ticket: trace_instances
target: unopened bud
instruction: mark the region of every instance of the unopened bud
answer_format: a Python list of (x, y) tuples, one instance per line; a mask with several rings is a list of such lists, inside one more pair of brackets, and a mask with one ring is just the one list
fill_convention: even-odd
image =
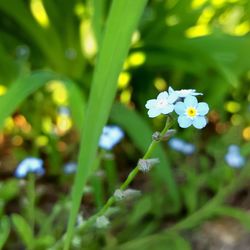
[(116, 201), (120, 201), (124, 199), (131, 199), (137, 197), (141, 195), (141, 192), (139, 190), (131, 189), (127, 189), (123, 191), (124, 190), (118, 189), (114, 191), (114, 196), (116, 200)]
[(167, 140), (171, 137), (176, 133), (176, 130), (174, 129), (170, 129), (163, 135), (162, 140), (166, 141)]
[(161, 136), (160, 132), (157, 131), (153, 133), (152, 138), (153, 141), (160, 141), (161, 140)]
[(151, 169), (154, 165), (159, 163), (160, 162), (158, 158), (153, 158), (151, 159), (140, 159), (138, 162), (138, 166), (139, 170), (143, 172), (147, 172), (151, 170)]

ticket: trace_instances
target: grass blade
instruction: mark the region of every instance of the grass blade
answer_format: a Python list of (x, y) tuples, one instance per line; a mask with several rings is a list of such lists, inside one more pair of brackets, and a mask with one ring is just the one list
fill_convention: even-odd
[(73, 235), (74, 226), (81, 201), (82, 193), (82, 189), (91, 171), (91, 167), (96, 155), (98, 141), (101, 131), (107, 120), (116, 91), (117, 79), (128, 52), (133, 32), (137, 26), (140, 17), (146, 4), (147, 0), (139, 0), (135, 1), (127, 0), (114, 0), (108, 18), (101, 48), (95, 71), (89, 100), (84, 121), (78, 163), (78, 170), (76, 175), (72, 192), (72, 205), (67, 230), (66, 240), (64, 248), (65, 250), (69, 249), (71, 240)]

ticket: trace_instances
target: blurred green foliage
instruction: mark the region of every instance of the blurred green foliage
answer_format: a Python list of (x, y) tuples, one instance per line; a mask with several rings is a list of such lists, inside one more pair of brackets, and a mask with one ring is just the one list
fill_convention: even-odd
[[(143, 191), (141, 199), (118, 206), (120, 210), (112, 215), (112, 224), (107, 230), (99, 231), (93, 228), (84, 235), (84, 243), (81, 234), (74, 236), (72, 249), (157, 249), (191, 249), (190, 243), (175, 231), (164, 235), (165, 229), (184, 218), (181, 230), (201, 224), (205, 219), (217, 216), (230, 216), (242, 222), (249, 221), (249, 215), (245, 210), (229, 202), (223, 206), (224, 199), (216, 199), (216, 203), (209, 203), (212, 197), (220, 197), (221, 191), (241, 174), (225, 165), (224, 156), (229, 144), (240, 144), (242, 154), (247, 158), (250, 153), (250, 52), (250, 2), (243, 0), (150, 0), (147, 5), (137, 29), (133, 35), (130, 51), (117, 82), (117, 94), (108, 122), (120, 125), (126, 133), (126, 138), (114, 151), (114, 159), (101, 159), (99, 170), (113, 169), (106, 177), (97, 172), (90, 177), (81, 208), (87, 218), (112, 194), (113, 187), (122, 181), (144, 151), (151, 139), (152, 132), (161, 129), (164, 121), (163, 116), (149, 121), (144, 104), (171, 85), (174, 89), (193, 88), (202, 93), (211, 110), (208, 127), (201, 131), (193, 129), (178, 129), (177, 136), (193, 142), (197, 148), (195, 154), (186, 156), (174, 151), (166, 144), (158, 148), (154, 155), (161, 159), (161, 163), (149, 176), (141, 176), (131, 185)], [(80, 141), (81, 127), (86, 113), (85, 108), (89, 99), (92, 78), (106, 26), (111, 0), (8, 0), (0, 0), (0, 107), (0, 123), (2, 130), (0, 137), (1, 158), (0, 173), (0, 249), (17, 249), (23, 245), (30, 249), (48, 249), (61, 237), (65, 230), (70, 207), (66, 199), (73, 181), (71, 176), (64, 176), (63, 163), (76, 160)], [(25, 184), (13, 178), (13, 172), (18, 162), (31, 154), (45, 159), (46, 176), (37, 182), (37, 197), (35, 238), (27, 223)], [(226, 195), (233, 196), (236, 189), (248, 189), (242, 180), (241, 186), (232, 188)], [(115, 182), (113, 176), (119, 176)]]

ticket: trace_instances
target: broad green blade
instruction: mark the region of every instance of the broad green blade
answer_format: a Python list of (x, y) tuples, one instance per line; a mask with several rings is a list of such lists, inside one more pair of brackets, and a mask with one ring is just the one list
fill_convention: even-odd
[(75, 83), (52, 72), (39, 71), (23, 77), (15, 81), (11, 86), (8, 91), (5, 95), (0, 97), (0, 105), (1, 109), (0, 116), (0, 130), (3, 128), (4, 122), (6, 118), (14, 112), (17, 108), (27, 97), (52, 80), (61, 80), (65, 85), (68, 91), (69, 97), (69, 103), (72, 113), (73, 119), (77, 120), (76, 125), (79, 130), (81, 126), (78, 119), (82, 117), (85, 109), (85, 106), (82, 106), (80, 111), (79, 103), (84, 105), (84, 99), (81, 95)]
[(29, 249), (33, 249), (34, 243), (34, 239), (32, 230), (30, 226), (25, 219), (21, 216), (17, 214), (13, 214), (12, 216), (12, 220), (15, 227), (17, 233), (20, 238), (24, 244)]
[(136, 28), (147, 1), (143, 0), (131, 1), (133, 0), (115, 0), (112, 4), (106, 25), (106, 28), (100, 50), (100, 52), (94, 74), (90, 96), (84, 120), (78, 164), (78, 170), (76, 175), (72, 192), (72, 207), (68, 224), (66, 239), (64, 250), (68, 250), (73, 234), (74, 226), (81, 201), (82, 194), (82, 190), (91, 171), (91, 167), (96, 156), (97, 146), (102, 129), (108, 118), (109, 114), (115, 95), (118, 76), (122, 68), (125, 59), (128, 53), (132, 35), (133, 32)]
[(10, 225), (9, 218), (6, 216), (5, 216), (1, 218), (0, 223), (0, 233), (1, 231), (0, 238), (0, 250), (3, 249), (4, 246), (8, 238), (10, 231)]

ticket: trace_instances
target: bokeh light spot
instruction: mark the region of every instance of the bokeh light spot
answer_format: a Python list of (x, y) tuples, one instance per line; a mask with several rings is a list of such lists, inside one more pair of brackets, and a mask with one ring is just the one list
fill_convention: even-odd
[(118, 87), (122, 89), (127, 87), (131, 78), (131, 75), (127, 72), (121, 72), (118, 79)]
[(4, 95), (7, 91), (7, 90), (6, 86), (2, 85), (0, 85), (0, 96)]
[(250, 141), (250, 126), (249, 126), (245, 128), (244, 127), (242, 134), (243, 138), (248, 141)]
[(41, 0), (31, 0), (30, 4), (31, 12), (36, 21), (43, 27), (45, 27), (45, 28), (49, 26), (49, 19), (45, 9)]
[(146, 55), (142, 52), (137, 52), (133, 53), (129, 56), (128, 61), (131, 66), (139, 66), (143, 64), (146, 60)]
[(230, 101), (225, 104), (225, 108), (228, 112), (233, 113), (238, 113), (236, 112), (240, 111), (241, 107), (240, 103), (234, 101)]

